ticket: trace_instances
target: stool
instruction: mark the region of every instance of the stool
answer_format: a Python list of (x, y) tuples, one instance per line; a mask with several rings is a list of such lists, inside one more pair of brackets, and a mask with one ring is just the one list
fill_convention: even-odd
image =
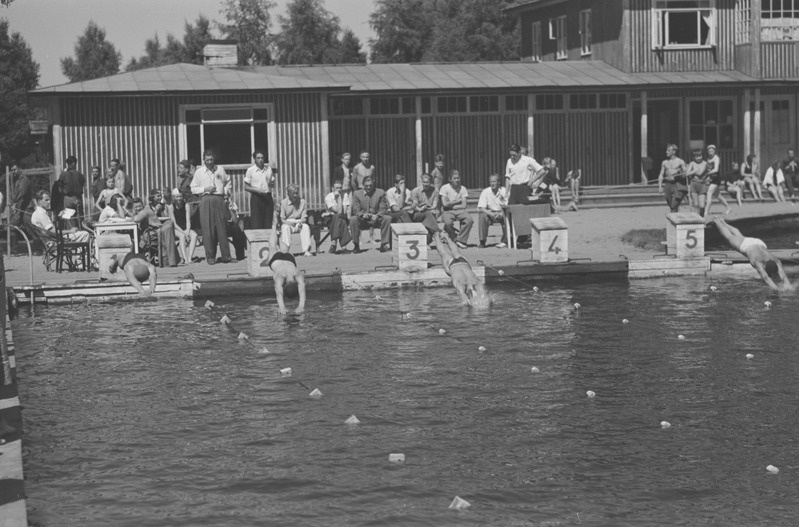
[(674, 255), (679, 259), (694, 258), (700, 258), (704, 257), (704, 234), (705, 224), (702, 217), (695, 213), (670, 213), (666, 215), (667, 219), (667, 254)]
[(542, 263), (557, 263), (568, 262), (568, 226), (560, 217), (549, 217), (547, 218), (532, 218), (529, 220), (532, 228), (532, 245), (533, 257), (535, 258), (537, 252), (538, 259)]
[(130, 236), (126, 235), (109, 233), (97, 236), (95, 240), (98, 252), (99, 276), (100, 280), (120, 281), (124, 282), (128, 280), (123, 273), (119, 272), (115, 273), (111, 273), (109, 269), (112, 261), (112, 256), (116, 255), (118, 263), (121, 265), (125, 256), (132, 251), (132, 244)]
[(245, 235), (248, 241), (249, 249), (247, 255), (247, 269), (249, 274), (254, 277), (260, 277), (271, 276), (271, 271), (268, 265), (270, 256), (269, 249), (269, 239), (271, 230), (267, 229), (253, 229), (245, 231)]
[(391, 225), (394, 255), (398, 262), (398, 266), (400, 270), (408, 272), (423, 271), (427, 269), (427, 265), (428, 257), (427, 252), (428, 248), (427, 243), (427, 230), (422, 223), (393, 223)]

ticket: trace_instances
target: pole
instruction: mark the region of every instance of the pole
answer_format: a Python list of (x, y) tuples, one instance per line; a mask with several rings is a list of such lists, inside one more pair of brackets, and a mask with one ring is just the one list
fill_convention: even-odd
[(11, 368), (6, 339), (7, 295), (3, 255), (0, 253), (0, 332), (0, 366), (2, 377), (2, 383), (0, 386), (9, 386), (13, 381), (11, 374)]
[[(6, 166), (6, 211), (7, 221), (10, 226), (12, 216), (11, 211), (10, 190), (11, 186), (9, 166)], [(11, 254), (11, 231), (10, 227), (7, 231), (7, 255), (10, 256)]]

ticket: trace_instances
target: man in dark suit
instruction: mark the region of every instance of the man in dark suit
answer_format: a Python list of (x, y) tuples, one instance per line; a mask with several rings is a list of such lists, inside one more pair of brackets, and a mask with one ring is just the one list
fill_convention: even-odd
[(366, 177), (363, 181), (364, 188), (354, 192), (352, 198), (352, 215), (350, 219), (350, 228), (354, 245), (354, 252), (360, 252), (360, 236), (362, 228), (371, 227), (379, 227), (381, 231), (381, 243), (380, 252), (390, 251), (390, 226), (392, 219), (388, 212), (386, 195), (383, 190), (374, 188), (374, 180), (370, 177)]

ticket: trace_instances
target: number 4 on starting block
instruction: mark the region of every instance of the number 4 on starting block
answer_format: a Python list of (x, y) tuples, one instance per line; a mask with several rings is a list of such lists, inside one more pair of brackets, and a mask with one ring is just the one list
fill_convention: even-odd
[(538, 259), (541, 263), (555, 263), (568, 262), (568, 226), (560, 217), (550, 217), (548, 218), (531, 218), (530, 221), (532, 228), (532, 243), (533, 257)]

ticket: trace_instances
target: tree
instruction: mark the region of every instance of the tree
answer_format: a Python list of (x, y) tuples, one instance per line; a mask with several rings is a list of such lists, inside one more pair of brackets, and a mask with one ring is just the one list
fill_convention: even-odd
[(79, 37), (74, 49), (75, 53), (75, 58), (70, 57), (62, 58), (61, 63), (62, 72), (72, 83), (111, 75), (118, 73), (121, 61), (121, 55), (112, 43), (107, 41), (105, 30), (97, 26), (94, 21), (90, 21), (83, 35)]
[(0, 4), (4, 6), (8, 7), (14, 0), (0, 0)]
[(29, 133), (28, 123), (31, 113), (27, 103), (27, 92), (37, 87), (39, 79), (39, 66), (33, 59), (32, 51), (17, 31), (9, 36), (9, 25), (7, 20), (0, 18), (0, 80), (0, 152), (5, 162), (11, 158), (20, 159), (27, 154)]
[(184, 26), (183, 49), (183, 62), (194, 64), (203, 64), (204, 61), (203, 52), (204, 47), (213, 39), (210, 28), (210, 20), (200, 14), (193, 25), (186, 21)]
[(273, 37), (269, 33), (271, 26), (271, 17), (268, 11), (275, 7), (275, 3), (268, 0), (224, 0), (224, 6), (221, 13), (225, 15), (226, 24), (218, 24), (220, 30), (227, 39), (235, 40), (238, 44), (238, 62), (242, 65), (269, 65), (273, 63)]
[(145, 55), (138, 58), (132, 58), (126, 67), (127, 71), (178, 63), (186, 63), (203, 64), (203, 47), (213, 38), (210, 32), (210, 21), (200, 14), (195, 25), (185, 21), (183, 42), (178, 41), (172, 34), (168, 34), (166, 40), (166, 46), (162, 47), (157, 34), (145, 42)]
[(313, 64), (338, 63), (340, 58), (340, 43), (337, 35), (341, 32), (338, 18), (324, 8), (322, 0), (291, 0), (287, 6), (287, 17), (280, 16), (282, 33), (275, 39), (278, 52), (277, 61), (281, 64)]
[(362, 47), (361, 42), (351, 29), (344, 30), (344, 32), (340, 41), (339, 50), (339, 56), (338, 63), (347, 64), (366, 63), (366, 53), (361, 51)]
[(377, 35), (377, 39), (370, 40), (372, 47), (372, 62), (378, 62), (404, 63), (420, 61), (427, 45), (433, 34), (435, 19), (435, 11), (431, 2), (424, 0), (376, 0), (376, 9), (370, 16), (370, 25)]

